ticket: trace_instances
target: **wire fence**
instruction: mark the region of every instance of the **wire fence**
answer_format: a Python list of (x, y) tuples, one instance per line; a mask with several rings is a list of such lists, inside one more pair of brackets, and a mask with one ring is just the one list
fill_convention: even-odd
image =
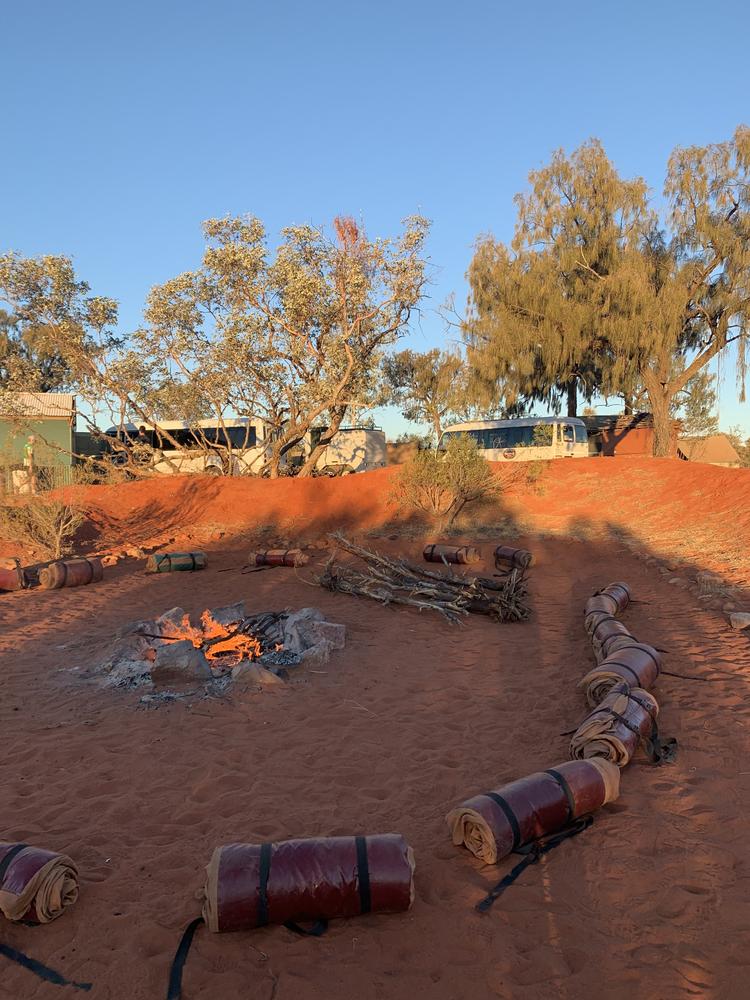
[[(74, 484), (75, 478), (75, 467), (70, 465), (57, 464), (35, 468), (36, 492), (45, 492)], [(20, 495), (26, 495), (32, 492), (30, 471), (21, 464), (6, 464), (0, 466), (0, 492), (7, 496)]]

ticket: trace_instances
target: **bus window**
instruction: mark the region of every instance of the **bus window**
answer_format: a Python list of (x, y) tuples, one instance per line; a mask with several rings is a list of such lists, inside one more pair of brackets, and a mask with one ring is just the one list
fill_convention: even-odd
[(195, 434), (199, 439), (204, 438), (207, 444), (216, 445), (222, 448), (240, 450), (256, 446), (256, 429), (254, 425), (241, 425), (239, 426), (215, 427), (196, 429)]
[(533, 431), (531, 444), (535, 447), (548, 447), (552, 445), (554, 440), (554, 425), (550, 424), (544, 424), (540, 423), (533, 427)]
[(575, 425), (574, 429), (575, 431), (575, 439), (576, 443), (587, 443), (588, 439), (587, 430), (585, 426), (581, 425)]
[(328, 428), (324, 426), (320, 426), (318, 427), (312, 427), (309, 432), (310, 436), (310, 446), (312, 450), (319, 445), (321, 438)]
[(575, 439), (574, 430), (573, 425), (563, 425), (563, 441), (567, 443), (573, 443)]
[(244, 426), (235, 426), (227, 428), (232, 447), (236, 449), (252, 448), (257, 446), (257, 430), (255, 425), (246, 425)]

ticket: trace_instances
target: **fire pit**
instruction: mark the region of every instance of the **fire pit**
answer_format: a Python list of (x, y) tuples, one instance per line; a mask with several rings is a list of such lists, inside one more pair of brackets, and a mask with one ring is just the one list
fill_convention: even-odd
[(181, 608), (173, 608), (154, 620), (131, 623), (119, 632), (114, 648), (98, 670), (106, 687), (147, 688), (158, 693), (173, 691), (183, 693), (200, 689), (222, 691), (235, 682), (263, 687), (282, 684), (289, 678), (289, 670), (304, 663), (327, 662), (333, 649), (344, 648), (345, 626), (326, 621), (320, 610), (309, 607), (296, 612), (283, 611), (248, 614), (244, 602), (225, 607), (205, 610), (195, 620)]

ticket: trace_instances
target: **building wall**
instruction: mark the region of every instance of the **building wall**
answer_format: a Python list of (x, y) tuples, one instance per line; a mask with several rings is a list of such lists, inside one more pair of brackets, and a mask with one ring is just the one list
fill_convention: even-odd
[(611, 430), (606, 429), (601, 432), (602, 449), (601, 454), (606, 456), (623, 455), (651, 455), (653, 450), (653, 429), (649, 427), (636, 427), (634, 428), (615, 429)]
[(72, 465), (73, 431), (70, 421), (66, 418), (41, 418), (37, 420), (24, 420), (23, 428), (11, 421), (0, 419), (0, 465), (21, 465), (23, 458), (23, 449), (29, 435), (33, 433), (37, 438), (35, 446), (35, 461), (38, 468)]
[[(609, 457), (614, 456), (651, 456), (653, 452), (653, 441), (654, 435), (653, 426), (650, 418), (637, 417), (633, 419), (621, 416), (603, 426), (595, 420), (585, 420), (590, 438), (598, 454)], [(671, 455), (676, 457), (679, 422), (673, 422), (671, 440)]]

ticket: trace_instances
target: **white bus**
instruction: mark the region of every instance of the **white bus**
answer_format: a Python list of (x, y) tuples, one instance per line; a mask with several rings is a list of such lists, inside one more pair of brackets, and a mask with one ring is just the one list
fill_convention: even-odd
[[(138, 424), (128, 423), (119, 428), (111, 427), (105, 432), (107, 437), (114, 438), (127, 448), (136, 462), (162, 474), (205, 473), (216, 475), (244, 475), (259, 472), (265, 463), (270, 432), (263, 420), (244, 418), (207, 419), (192, 422), (176, 420), (161, 421), (158, 426), (145, 422)], [(166, 438), (160, 431), (166, 431), (179, 447)], [(113, 447), (114, 455), (124, 454), (121, 449)]]
[(587, 431), (583, 421), (579, 418), (563, 417), (531, 417), (508, 420), (469, 421), (450, 425), (441, 436), (440, 447), (444, 448), (450, 438), (459, 435), (465, 435), (473, 439), (487, 460), (496, 462), (541, 460), (557, 458), (585, 458), (589, 456)]
[[(316, 471), (321, 474), (333, 476), (367, 471), (383, 467), (387, 464), (386, 438), (384, 433), (380, 428), (344, 427), (338, 430), (316, 462)], [(310, 454), (314, 446), (318, 443), (325, 428), (312, 428), (305, 437), (304, 442), (305, 457)]]
[[(273, 434), (272, 427), (262, 420), (244, 417), (193, 421), (163, 420), (157, 426), (150, 423), (128, 423), (119, 428), (111, 427), (105, 432), (107, 437), (118, 440), (120, 447), (112, 446), (113, 456), (121, 455), (124, 462), (127, 449), (135, 462), (162, 474), (204, 473), (215, 475), (256, 475), (262, 472), (268, 460)], [(316, 471), (320, 474), (332, 476), (366, 471), (387, 465), (385, 434), (379, 429), (348, 427), (339, 430), (317, 460)], [(282, 459), (282, 468), (301, 466), (326, 428), (314, 428), (307, 433), (298, 447)], [(178, 444), (178, 448), (160, 432), (166, 432)]]

